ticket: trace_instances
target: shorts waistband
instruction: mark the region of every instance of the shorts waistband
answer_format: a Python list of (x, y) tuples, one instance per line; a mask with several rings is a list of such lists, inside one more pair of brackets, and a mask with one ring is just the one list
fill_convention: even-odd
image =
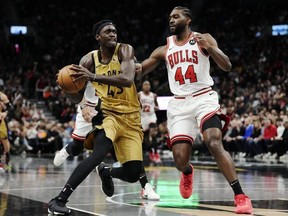
[(201, 89), (192, 93), (188, 95), (179, 96), (175, 95), (174, 96), (175, 99), (185, 99), (187, 97), (196, 97), (200, 95), (204, 94), (210, 91), (212, 91), (212, 88), (211, 87), (207, 87), (202, 89)]

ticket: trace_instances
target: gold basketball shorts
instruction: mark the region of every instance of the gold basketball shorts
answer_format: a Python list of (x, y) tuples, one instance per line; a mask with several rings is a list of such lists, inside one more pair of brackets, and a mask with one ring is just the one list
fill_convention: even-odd
[(107, 138), (108, 138), (112, 141), (117, 159), (121, 164), (129, 161), (138, 160), (143, 161), (142, 145), (143, 137), (143, 133), (141, 127), (141, 120), (140, 113), (138, 112), (126, 114), (121, 114), (108, 111), (103, 111), (104, 117), (102, 125), (96, 125), (94, 129), (87, 136), (84, 144), (85, 148), (89, 150), (93, 149), (93, 142), (95, 134), (97, 130), (104, 129)]

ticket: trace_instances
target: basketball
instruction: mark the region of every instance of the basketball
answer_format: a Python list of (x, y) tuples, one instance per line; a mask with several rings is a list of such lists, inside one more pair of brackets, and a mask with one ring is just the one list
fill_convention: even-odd
[(63, 67), (59, 72), (57, 79), (58, 84), (64, 92), (69, 93), (75, 93), (81, 90), (84, 86), (86, 81), (82, 79), (80, 79), (76, 81), (74, 81), (75, 78), (69, 75), (76, 73), (72, 70), (71, 69), (71, 65), (66, 65), (68, 66)]

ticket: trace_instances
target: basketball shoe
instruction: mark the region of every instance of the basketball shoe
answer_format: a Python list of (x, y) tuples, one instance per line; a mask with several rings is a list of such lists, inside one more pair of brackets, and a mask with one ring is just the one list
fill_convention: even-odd
[(249, 197), (244, 194), (240, 194), (236, 195), (234, 199), (234, 203), (236, 208), (235, 209), (235, 213), (238, 214), (251, 214), (253, 211), (253, 209), (251, 201)]
[(161, 163), (162, 162), (159, 154), (156, 152), (154, 155), (154, 162), (157, 163)]
[(180, 182), (179, 189), (181, 195), (184, 199), (188, 199), (192, 194), (193, 190), (193, 180), (194, 170), (192, 164), (190, 164), (190, 165), (192, 169), (192, 173), (188, 175), (186, 175), (183, 173), (182, 172)]
[(108, 170), (111, 169), (103, 162), (101, 162), (96, 168), (96, 170), (100, 177), (102, 182), (102, 186), (101, 188), (103, 193), (104, 193), (109, 197), (113, 196), (114, 192), (114, 184), (111, 176)]
[(66, 149), (66, 148), (68, 144), (64, 146), (61, 150), (57, 152), (54, 158), (53, 162), (55, 166), (59, 166), (62, 165), (69, 155)]
[(141, 195), (142, 199), (152, 200), (156, 201), (160, 200), (160, 196), (153, 190), (153, 188), (150, 183), (146, 183), (144, 188), (141, 191)]
[(66, 215), (70, 213), (71, 211), (70, 209), (66, 207), (66, 202), (62, 200), (57, 197), (53, 198), (53, 199), (49, 201), (48, 206), (48, 213), (55, 215)]
[(149, 158), (151, 162), (154, 162), (154, 152), (149, 152)]

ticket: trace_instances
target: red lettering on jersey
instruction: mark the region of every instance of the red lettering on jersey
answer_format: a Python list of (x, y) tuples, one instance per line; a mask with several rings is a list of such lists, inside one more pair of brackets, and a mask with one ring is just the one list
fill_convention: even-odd
[(189, 56), (189, 50), (185, 50), (186, 56), (186, 61), (188, 62), (192, 62), (192, 58), (190, 57)]
[(173, 58), (172, 59), (172, 55), (171, 53), (168, 57), (168, 59), (171, 69), (174, 67)]
[[(198, 52), (195, 50), (191, 50), (191, 53), (190, 50), (179, 50), (181, 51), (177, 51), (169, 55), (168, 56), (168, 61), (170, 65), (170, 68), (173, 69), (175, 65), (180, 64), (178, 63), (188, 62), (192, 62), (194, 64), (198, 64)], [(184, 53), (185, 51), (185, 55)]]
[(196, 50), (192, 50), (193, 63), (196, 64), (198, 64), (198, 54)]
[(182, 52), (184, 51), (180, 50), (180, 62), (182, 63), (186, 61), (186, 58), (184, 58)]
[(175, 65), (179, 63), (179, 52), (178, 51), (174, 53), (173, 52), (174, 63)]

